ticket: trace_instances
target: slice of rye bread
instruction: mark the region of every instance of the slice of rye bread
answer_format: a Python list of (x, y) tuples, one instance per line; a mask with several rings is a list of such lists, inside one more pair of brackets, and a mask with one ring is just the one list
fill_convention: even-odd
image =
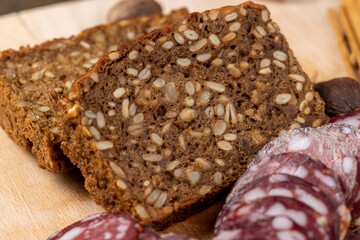
[(0, 124), (7, 134), (21, 146), (32, 153), (37, 157), (39, 167), (55, 172), (63, 172), (73, 167), (69, 160), (63, 155), (60, 145), (58, 130), (55, 121), (55, 112), (52, 106), (50, 92), (54, 90), (60, 94), (66, 93), (74, 81), (86, 73), (100, 57), (104, 56), (112, 50), (116, 50), (119, 44), (126, 41), (132, 40), (153, 30), (185, 18), (188, 14), (187, 10), (182, 9), (165, 16), (160, 14), (121, 21), (116, 23), (98, 26), (85, 30), (78, 35), (68, 39), (64, 38), (46, 42), (33, 48), (21, 47), (19, 51), (9, 50), (0, 53), (0, 88), (2, 93), (0, 97)]
[(328, 121), (328, 117), (324, 114), (324, 104), (301, 68), (276, 24), (270, 20), (268, 11), (265, 6), (247, 2), (239, 6), (223, 8), (189, 15), (186, 19), (128, 43), (121, 44), (118, 50), (101, 59), (91, 71), (75, 82), (67, 96), (58, 101), (60, 114), (58, 119), (63, 138), (62, 147), (65, 153), (80, 169), (85, 178), (85, 186), (97, 203), (109, 211), (127, 211), (135, 215), (143, 225), (150, 225), (159, 229), (181, 220), (205, 208), (227, 191), (246, 168), (248, 163), (264, 144), (288, 129), (305, 126), (317, 126)]

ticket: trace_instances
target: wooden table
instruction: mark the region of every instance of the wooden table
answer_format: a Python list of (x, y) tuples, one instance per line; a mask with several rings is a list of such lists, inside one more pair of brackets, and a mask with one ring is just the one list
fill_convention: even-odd
[[(97, 206), (83, 187), (83, 180), (78, 170), (67, 174), (54, 174), (38, 168), (34, 157), (21, 149), (0, 129), (0, 183), (0, 239), (45, 239), (52, 233), (86, 216), (103, 211), (101, 207)], [(347, 75), (341, 59), (334, 36), (330, 27), (326, 14), (327, 9), (340, 4), (339, 0), (294, 0), (282, 1), (265, 0), (257, 2), (266, 4), (272, 13), (272, 17), (280, 26), (301, 64), (314, 82), (323, 81), (331, 78)], [(92, 0), (64, 3), (0, 16), (0, 49), (15, 48), (27, 44), (32, 45), (56, 37), (69, 36), (94, 25), (106, 22), (106, 13), (118, 0)], [(209, 239), (211, 235), (214, 221), (221, 206), (221, 202), (213, 207), (180, 223), (174, 225), (167, 230), (188, 234), (201, 239)], [(175, 8), (186, 7), (192, 11), (201, 11), (226, 5), (237, 5), (242, 1), (230, 0), (159, 0), (165, 12)]]

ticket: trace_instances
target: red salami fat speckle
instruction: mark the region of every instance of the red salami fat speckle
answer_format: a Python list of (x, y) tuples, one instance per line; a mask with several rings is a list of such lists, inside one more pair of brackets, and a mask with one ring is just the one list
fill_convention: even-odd
[(331, 121), (332, 123), (341, 124), (345, 124), (350, 125), (358, 129), (360, 129), (360, 111), (353, 111), (355, 112), (344, 113), (334, 117)]
[[(300, 178), (285, 174), (273, 174), (258, 179), (246, 185), (238, 191), (234, 197), (226, 204), (219, 216), (216, 226), (220, 230), (223, 223), (227, 221), (227, 217), (231, 216), (230, 212), (239, 207), (245, 204), (248, 204), (255, 201), (259, 201), (263, 198), (274, 196), (279, 196), (297, 199), (299, 201), (310, 207), (316, 212), (322, 216), (324, 222), (326, 221), (331, 234), (331, 239), (339, 239), (339, 215), (336, 210), (337, 208), (325, 194), (312, 184)], [(341, 234), (345, 235), (347, 229), (342, 229), (343, 233)]]

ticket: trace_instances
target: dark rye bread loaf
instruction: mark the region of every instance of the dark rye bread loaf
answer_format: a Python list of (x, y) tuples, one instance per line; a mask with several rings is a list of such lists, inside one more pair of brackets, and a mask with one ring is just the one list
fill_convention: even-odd
[(10, 137), (27, 150), (31, 152), (37, 157), (39, 167), (55, 172), (62, 172), (74, 167), (63, 154), (61, 150), (57, 127), (55, 121), (55, 112), (52, 107), (50, 92), (55, 91), (61, 95), (69, 89), (74, 81), (86, 73), (100, 57), (104, 56), (112, 50), (116, 50), (119, 44), (126, 41), (133, 40), (137, 37), (148, 33), (154, 29), (162, 27), (173, 22), (177, 22), (186, 17), (188, 13), (185, 9), (172, 12), (169, 16), (156, 15), (126, 20), (111, 24), (99, 26), (83, 31), (78, 35), (68, 39), (64, 38), (46, 42), (33, 48), (27, 47), (21, 47), (19, 51), (9, 50), (0, 53), (0, 88), (2, 93), (0, 97), (0, 124)]
[(59, 122), (63, 138), (62, 147), (65, 153), (80, 169), (85, 178), (85, 186), (97, 203), (109, 211), (127, 211), (135, 215), (143, 225), (150, 225), (159, 229), (182, 219), (203, 209), (229, 189), (253, 157), (264, 144), (289, 129), (306, 126), (317, 126), (328, 121), (324, 111), (324, 103), (313, 89), (308, 77), (301, 68), (276, 24), (270, 20), (268, 10), (263, 6), (248, 2), (236, 7), (226, 7), (201, 13), (193, 13), (183, 21), (119, 46), (118, 50), (101, 59), (91, 71), (75, 82), (67, 96), (59, 101)]

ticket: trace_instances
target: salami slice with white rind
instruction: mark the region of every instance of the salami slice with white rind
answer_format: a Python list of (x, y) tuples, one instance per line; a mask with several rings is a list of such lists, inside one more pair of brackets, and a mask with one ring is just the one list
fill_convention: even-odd
[(356, 129), (350, 126), (334, 124), (328, 124), (318, 128), (308, 128), (294, 129), (265, 145), (256, 156), (251, 165), (256, 165), (258, 161), (265, 157), (288, 152), (296, 152), (308, 155), (312, 158), (320, 161), (333, 171), (338, 178), (343, 189), (346, 202), (348, 206), (351, 206), (359, 191), (360, 172), (358, 159), (360, 147), (360, 132)]
[(239, 179), (233, 188), (227, 199), (227, 204), (229, 204), (232, 200), (245, 185), (259, 178), (272, 174), (281, 173), (296, 176), (318, 187), (331, 201), (334, 205), (340, 217), (340, 230), (341, 240), (344, 236), (343, 232), (349, 227), (351, 219), (349, 210), (346, 206), (343, 194), (337, 178), (332, 171), (321, 162), (313, 159), (306, 155), (295, 153), (286, 153), (282, 154), (263, 158), (257, 160), (256, 164), (253, 162), (246, 171)]
[(179, 235), (171, 233), (169, 234), (159, 236), (155, 231), (149, 228), (143, 228), (138, 224), (133, 216), (129, 214), (121, 212), (116, 212), (112, 213), (103, 213), (97, 214), (87, 217), (82, 220), (72, 224), (62, 230), (51, 235), (48, 240), (107, 240), (116, 240), (192, 240), (194, 239), (183, 235)]
[(341, 124), (345, 124), (350, 125), (358, 129), (360, 129), (360, 111), (353, 111), (355, 112), (344, 113), (334, 117), (331, 121), (332, 123)]
[(258, 220), (253, 222), (248, 221), (244, 223), (238, 224), (233, 225), (223, 229), (217, 234), (213, 240), (248, 240), (252, 239), (279, 240), (314, 240), (307, 235), (306, 230), (300, 227), (293, 221), (289, 217), (285, 216), (277, 216), (275, 217), (269, 217)]
[[(303, 179), (293, 176), (285, 174), (273, 174), (258, 179), (246, 185), (236, 193), (236, 195), (224, 207), (219, 216), (216, 226), (216, 228), (221, 228), (222, 222), (226, 221), (226, 219), (230, 212), (244, 204), (248, 204), (252, 202), (260, 200), (260, 199), (272, 196), (282, 196), (296, 199), (302, 202), (324, 217), (326, 220), (331, 230), (332, 239), (339, 239), (339, 216), (334, 205), (326, 195), (318, 188)], [(342, 235), (345, 235), (347, 229), (342, 229)]]
[(48, 240), (90, 240), (95, 239), (100, 240), (104, 239), (129, 240), (138, 240), (138, 235), (142, 229), (137, 223), (134, 217), (128, 214), (124, 213), (101, 213), (99, 214), (93, 215), (86, 218), (73, 224), (54, 234), (49, 237)]
[(248, 221), (253, 222), (269, 217), (286, 216), (302, 228), (306, 230), (308, 236), (312, 239), (333, 240), (338, 239), (332, 237), (331, 228), (328, 223), (326, 218), (312, 209), (312, 208), (301, 202), (293, 198), (278, 196), (273, 196), (271, 197), (266, 197), (247, 204), (245, 203), (233, 208), (227, 215), (226, 219), (219, 225), (218, 233), (220, 233), (222, 229), (226, 229), (234, 225), (245, 223)]

